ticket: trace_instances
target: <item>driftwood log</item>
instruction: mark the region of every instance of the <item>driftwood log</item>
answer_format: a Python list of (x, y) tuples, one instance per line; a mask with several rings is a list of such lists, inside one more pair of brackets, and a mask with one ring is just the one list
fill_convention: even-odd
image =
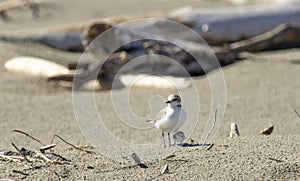
[[(257, 6), (241, 8), (231, 8), (201, 9), (185, 8), (173, 11), (167, 15), (163, 14), (148, 15), (138, 16), (118, 17), (89, 21), (91, 22), (84, 22), (79, 24), (48, 28), (10, 32), (0, 32), (0, 40), (13, 41), (29, 41), (42, 43), (62, 50), (83, 51), (86, 46), (91, 41), (98, 35), (112, 26), (125, 21), (141, 18), (154, 17), (164, 18), (184, 24), (191, 28), (204, 38), (210, 45), (221, 46), (225, 43), (230, 43), (250, 38), (264, 33), (273, 29), (281, 24), (295, 23), (300, 24), (300, 7), (298, 3), (292, 3), (279, 6), (274, 5), (266, 6)], [(191, 40), (188, 36), (184, 39)]]
[(264, 33), (273, 29), (281, 24), (295, 23), (300, 25), (300, 7), (298, 2), (281, 5), (272, 5), (245, 7), (245, 9), (237, 8), (238, 7), (230, 8), (202, 9), (186, 8), (174, 11), (169, 14), (169, 18), (182, 23), (190, 27), (203, 37), (210, 45), (220, 45), (225, 43), (229, 43), (250, 38)]
[[(102, 79), (108, 76), (114, 76), (118, 74), (139, 73), (179, 76), (184, 77), (204, 74), (222, 65), (226, 65), (235, 60), (236, 55), (224, 49), (216, 49), (214, 52), (210, 47), (200, 40), (196, 42), (187, 37), (188, 33), (182, 29), (178, 30), (174, 28), (174, 24), (160, 19), (153, 19), (149, 21), (139, 21), (135, 23), (131, 23), (122, 27), (114, 27), (112, 31), (107, 34), (103, 35), (104, 40), (95, 39), (91, 44), (88, 50), (89, 55), (82, 57), (95, 57), (95, 61), (87, 66), (83, 61), (84, 66), (78, 65), (86, 68), (82, 74), (76, 75), (75, 85), (80, 86), (86, 82), (96, 78)], [(173, 40), (176, 44), (167, 41), (163, 41), (166, 37), (168, 40), (170, 33), (177, 38)], [(92, 34), (97, 26), (93, 25), (91, 29)], [(200, 63), (195, 59), (195, 55), (199, 57)], [(115, 50), (113, 54), (109, 54), (111, 49)], [(131, 42), (123, 46), (123, 42)], [(100, 28), (103, 26), (100, 23)], [(87, 37), (93, 37), (89, 35)]]
[(300, 45), (300, 24), (282, 24), (272, 30), (265, 33), (248, 39), (233, 43), (228, 46), (231, 52), (235, 53), (244, 52), (244, 51), (249, 52), (256, 52), (270, 50), (281, 49), (286, 48), (299, 47)]
[(39, 15), (39, 9), (38, 5), (42, 4), (43, 2), (40, 0), (7, 0), (0, 3), (0, 15), (3, 19), (7, 19), (8, 18), (6, 14), (7, 11), (15, 9), (19, 9), (25, 7), (29, 7), (32, 11), (33, 18), (34, 17), (38, 17)]
[(81, 43), (81, 35), (87, 24), (88, 23), (78, 23), (80, 24), (75, 24), (67, 25), (56, 27), (50, 27), (31, 30), (13, 31), (4, 31), (0, 32), (0, 40), (4, 41), (15, 42), (32, 42), (44, 44), (51, 47), (62, 50), (75, 51), (83, 51), (83, 47)]
[[(82, 75), (78, 75), (78, 86), (95, 77), (102, 79), (108, 75), (112, 76), (116, 75), (123, 66), (131, 60), (139, 56), (147, 54), (158, 54), (163, 55), (175, 60), (189, 72), (189, 75), (201, 75), (205, 73), (202, 68), (189, 53), (186, 52), (182, 49), (168, 43), (153, 41), (143, 41), (130, 46), (124, 47), (110, 56), (104, 64), (99, 74), (99, 77), (95, 75), (101, 68), (103, 61), (98, 61), (88, 64), (83, 64), (82, 67), (85, 67), (86, 72)], [(226, 65), (236, 61), (240, 52), (255, 52), (267, 50), (285, 48), (299, 46), (300, 44), (300, 29), (298, 24), (282, 24), (274, 29), (261, 35), (256, 36), (252, 38), (229, 44), (227, 48), (213, 48), (214, 52), (219, 61), (220, 65)], [(161, 58), (160, 60), (150, 62), (146, 60), (141, 60), (140, 63), (127, 69), (123, 69), (123, 73), (153, 73), (177, 76), (184, 76), (182, 72), (175, 68), (169, 68), (175, 65), (171, 63), (164, 63)], [(210, 67), (205, 70), (212, 70), (218, 66), (209, 63), (212, 59), (211, 55), (206, 52), (201, 60), (205, 64)], [(198, 48), (193, 48), (194, 53), (203, 54), (203, 45), (194, 43), (193, 45)], [(93, 24), (92, 29), (96, 28), (97, 26)], [(191, 43), (188, 41), (183, 41), (183, 43)], [(178, 70), (172, 72), (167, 70)], [(123, 37), (114, 37), (118, 39)], [(103, 46), (102, 49), (106, 49)]]
[[(299, 46), (299, 41), (300, 7), (295, 4), (289, 4), (282, 6), (272, 6), (268, 7), (262, 6), (249, 8), (242, 11), (233, 8), (229, 8), (213, 10), (185, 9), (170, 13), (168, 16), (156, 15), (156, 17), (164, 17), (187, 26), (202, 36), (209, 45), (218, 45), (212, 48), (206, 45), (204, 41), (195, 39), (193, 33), (187, 33), (178, 29), (168, 22), (160, 19), (156, 19), (127, 23), (121, 28), (117, 26), (120, 23), (138, 17), (115, 18), (105, 19), (82, 23), (74, 25), (67, 25), (63, 27), (46, 28), (34, 31), (4, 32), (0, 32), (0, 40), (15, 41), (26, 41), (42, 43), (63, 50), (82, 51), (86, 48), (93, 42), (92, 46), (84, 53), (83, 60), (76, 64), (69, 65), (73, 69), (80, 69), (81, 73), (76, 75), (75, 87), (78, 87), (91, 80), (97, 79), (105, 83), (110, 82), (118, 73), (125, 74), (152, 74), (181, 76), (181, 77), (202, 75), (223, 65), (227, 65), (238, 60), (238, 53), (245, 51), (254, 52), (272, 49)], [(61, 75), (49, 78), (49, 80), (61, 80), (74, 81), (74, 75)], [(153, 37), (165, 40), (171, 33), (176, 40), (176, 44), (165, 41), (154, 40), (150, 38)], [(109, 29), (112, 33), (106, 36), (105, 42), (97, 41), (97, 37), (107, 31)], [(196, 60), (194, 54), (200, 57), (200, 64)], [(122, 42), (128, 42), (128, 39), (130, 43), (122, 46)], [(111, 47), (117, 47), (111, 52)], [(136, 38), (141, 39), (135, 42)], [(113, 45), (111, 42), (117, 42)], [(213, 61), (217, 58), (217, 62)]]
[[(106, 30), (114, 25), (127, 21), (131, 19), (146, 18), (151, 16), (146, 14), (142, 16), (134, 16), (118, 17), (106, 18), (73, 24), (65, 24), (67, 25), (49, 27), (33, 29), (26, 30), (8, 31), (4, 31), (0, 32), (0, 40), (4, 41), (17, 42), (27, 42), (40, 43), (57, 49), (70, 51), (83, 52), (87, 44), (87, 40), (91, 40), (95, 38), (93, 35), (98, 35), (102, 32)], [(91, 37), (85, 37), (85, 33), (84, 33), (86, 29), (90, 29), (96, 24), (98, 29), (93, 29), (94, 32), (91, 31), (90, 34)], [(158, 17), (163, 16), (159, 14), (154, 17)]]

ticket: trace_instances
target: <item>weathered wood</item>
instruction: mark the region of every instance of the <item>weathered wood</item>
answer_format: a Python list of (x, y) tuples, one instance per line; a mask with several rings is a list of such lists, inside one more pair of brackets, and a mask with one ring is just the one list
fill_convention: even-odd
[(293, 47), (299, 47), (300, 45), (300, 24), (282, 24), (270, 31), (252, 38), (229, 44), (229, 48), (231, 52), (238, 53), (245, 51), (248, 52), (257, 52), (261, 51), (279, 49)]
[(38, 0), (7, 0), (0, 3), (0, 14), (1, 14), (3, 18), (7, 18), (5, 13), (10, 10), (17, 9), (19, 9), (27, 6), (27, 7), (31, 8), (32, 12), (33, 12), (33, 16), (36, 17), (38, 16), (38, 10), (39, 12), (38, 5), (39, 5), (43, 3), (42, 1)]
[[(90, 39), (91, 41), (98, 35), (102, 32), (114, 25), (131, 19), (144, 18), (151, 16), (146, 14), (144, 15), (132, 15), (124, 17), (118, 17), (106, 18), (77, 23), (49, 27), (33, 29), (26, 29), (14, 31), (4, 31), (0, 32), (0, 40), (8, 41), (13, 42), (35, 42), (44, 44), (49, 46), (55, 48), (62, 50), (83, 52)], [(89, 26), (90, 28), (89, 35), (85, 31)], [(162, 16), (160, 13), (154, 16), (157, 17)]]
[(229, 43), (245, 39), (262, 34), (273, 29), (283, 23), (300, 23), (300, 8), (299, 3), (291, 3), (284, 5), (270, 5), (246, 7), (242, 8), (240, 7), (201, 9), (187, 8), (175, 11), (170, 13), (169, 18), (187, 25), (198, 33), (211, 45), (219, 45), (223, 43)]
[[(137, 16), (117, 17), (103, 19), (56, 27), (50, 27), (33, 30), (12, 31), (6, 32), (0, 32), (0, 40), (15, 41), (24, 41), (39, 42), (62, 50), (83, 51), (86, 46), (96, 37), (101, 33), (111, 27), (119, 23), (139, 18), (154, 17), (166, 18), (187, 25), (198, 33), (211, 45), (221, 45), (225, 43), (233, 42), (249, 38), (267, 32), (283, 23), (300, 23), (300, 8), (299, 4), (292, 4), (277, 6), (261, 6), (245, 7), (244, 9), (238, 8), (199, 9), (187, 8), (172, 12), (167, 16), (163, 14), (157, 14)], [(153, 28), (153, 25), (146, 24), (141, 27), (144, 30)], [(193, 41), (193, 39), (188, 35), (184, 36), (179, 36), (185, 40)], [(13, 0), (17, 2), (28, 2), (24, 0)]]
[(30, 30), (14, 31), (4, 31), (0, 32), (0, 40), (4, 41), (15, 42), (32, 42), (41, 43), (49, 46), (55, 48), (62, 50), (75, 51), (83, 51), (83, 47), (81, 43), (81, 35), (86, 23), (78, 23), (80, 24), (75, 24), (67, 25), (56, 27), (50, 27)]
[[(167, 75), (184, 77), (204, 74), (218, 67), (232, 63), (237, 56), (226, 49), (213, 49), (201, 41), (201, 37), (197, 40), (195, 32), (190, 37), (188, 32), (186, 34), (187, 28), (174, 22), (158, 19), (152, 19), (143, 21), (131, 22), (121, 27), (113, 27), (109, 32), (105, 32), (105, 35), (101, 35), (105, 40), (97, 38), (93, 42), (89, 39), (86, 42), (92, 42), (92, 44), (89, 48), (79, 65), (79, 67), (81, 63), (85, 64), (84, 57), (95, 57), (95, 61), (88, 66), (82, 74), (76, 75), (75, 81), (75, 85), (79, 87), (85, 83), (96, 78), (101, 79), (106, 76), (114, 76), (118, 74), (149, 74)], [(170, 38), (170, 36), (175, 37), (170, 42), (164, 39)], [(198, 56), (200, 63), (194, 58)], [(131, 63), (131, 59), (136, 61)], [(109, 53), (113, 50), (112, 54)], [(91, 26), (91, 31), (93, 31)]]

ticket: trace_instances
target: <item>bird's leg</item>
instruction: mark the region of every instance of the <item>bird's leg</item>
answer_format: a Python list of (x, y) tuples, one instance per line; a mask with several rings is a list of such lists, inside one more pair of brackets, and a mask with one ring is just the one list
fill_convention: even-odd
[(162, 136), (164, 147), (166, 147), (165, 141), (164, 138), (164, 131), (162, 131)]
[(168, 133), (169, 146), (170, 148), (171, 146), (170, 133)]

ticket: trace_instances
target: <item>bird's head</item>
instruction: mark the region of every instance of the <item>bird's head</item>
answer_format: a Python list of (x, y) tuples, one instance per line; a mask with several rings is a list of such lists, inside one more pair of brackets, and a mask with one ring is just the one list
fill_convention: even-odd
[(175, 94), (170, 94), (172, 95), (169, 95), (167, 100), (166, 103), (171, 107), (180, 107), (181, 105), (181, 100), (180, 96)]

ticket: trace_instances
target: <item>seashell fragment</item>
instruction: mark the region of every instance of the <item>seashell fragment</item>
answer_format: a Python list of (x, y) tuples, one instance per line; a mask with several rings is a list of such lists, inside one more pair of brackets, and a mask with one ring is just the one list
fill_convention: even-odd
[(161, 174), (169, 173), (169, 168), (167, 164), (165, 165), (164, 166), (162, 170), (161, 169)]
[(272, 125), (271, 127), (267, 128), (266, 128), (259, 133), (260, 134), (266, 135), (270, 135), (273, 131), (274, 130), (274, 126)]
[(230, 138), (232, 138), (240, 136), (237, 124), (235, 123), (231, 123), (231, 127), (230, 136), (229, 134)]

